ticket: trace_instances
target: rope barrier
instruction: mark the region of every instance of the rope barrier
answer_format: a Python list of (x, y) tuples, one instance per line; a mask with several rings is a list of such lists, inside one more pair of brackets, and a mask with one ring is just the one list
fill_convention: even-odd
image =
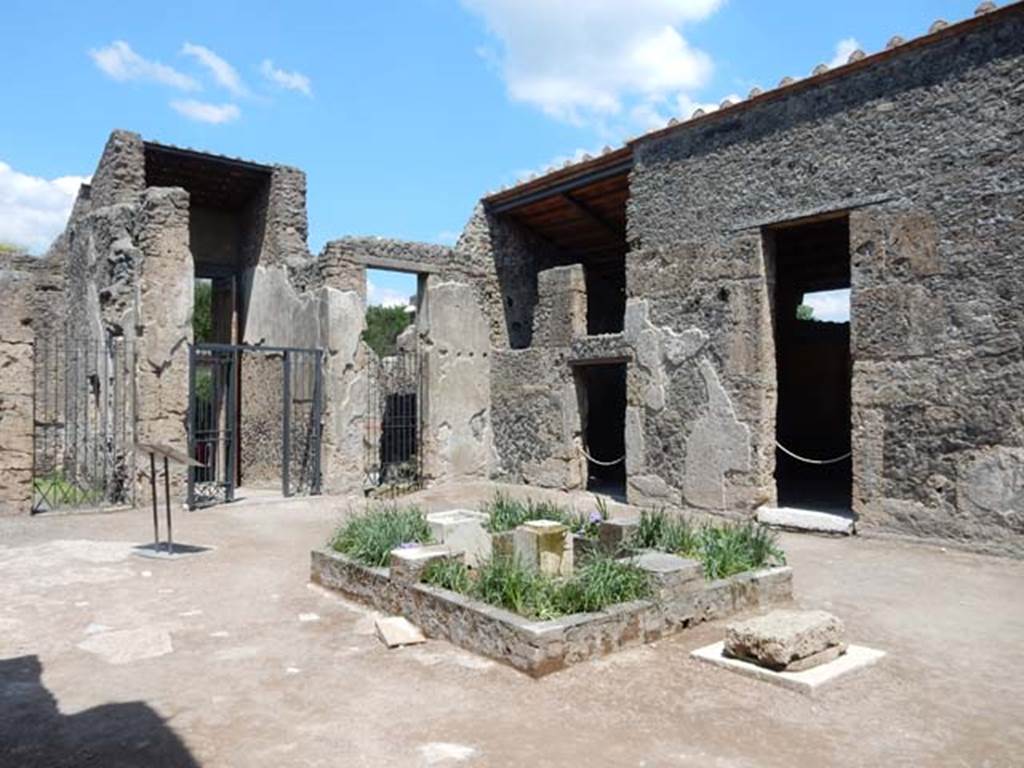
[(625, 455), (622, 456), (612, 461), (600, 461), (591, 456), (581, 445), (577, 445), (579, 452), (591, 462), (599, 466), (607, 467), (614, 466), (624, 461)]
[(851, 457), (852, 451), (837, 457), (823, 460), (813, 459), (801, 456), (791, 451), (776, 440), (775, 443), (776, 447), (792, 458), (805, 463), (815, 465), (828, 465), (838, 463)]

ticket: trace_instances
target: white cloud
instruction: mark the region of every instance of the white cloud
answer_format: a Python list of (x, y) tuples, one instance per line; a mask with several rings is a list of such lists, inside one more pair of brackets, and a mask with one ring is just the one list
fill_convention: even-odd
[(99, 69), (113, 79), (120, 82), (135, 81), (155, 82), (185, 91), (201, 90), (201, 86), (195, 79), (159, 62), (147, 60), (134, 51), (126, 42), (118, 40), (103, 48), (92, 50), (88, 53)]
[(814, 311), (813, 317), (817, 320), (836, 322), (848, 322), (850, 318), (850, 289), (836, 289), (838, 290), (822, 291), (804, 294), (802, 303), (812, 307)]
[(310, 78), (296, 71), (287, 71), (276, 67), (270, 59), (264, 59), (261, 65), (261, 72), (269, 81), (285, 89), (298, 91), (309, 97), (313, 96)]
[(458, 240), (461, 235), (461, 232), (452, 230), (443, 230), (436, 235), (435, 240), (438, 243), (444, 245), (454, 245)]
[(209, 70), (216, 83), (236, 96), (244, 96), (248, 92), (237, 70), (229, 63), (211, 50), (203, 46), (186, 42), (181, 49), (182, 54), (192, 57)]
[(861, 47), (855, 38), (851, 37), (840, 40), (836, 45), (834, 56), (828, 63), (829, 68), (835, 68), (843, 65), (847, 63), (850, 55)]
[(395, 306), (406, 307), (409, 303), (409, 294), (404, 294), (399, 291), (392, 289), (379, 287), (373, 280), (367, 279), (367, 304), (371, 306), (377, 305), (386, 307)]
[(239, 118), (241, 113), (237, 105), (229, 103), (221, 104), (216, 104), (189, 99), (172, 101), (170, 105), (175, 111), (192, 120), (214, 124), (221, 124), (233, 121)]
[(39, 254), (45, 251), (53, 240), (63, 229), (71, 210), (80, 185), (89, 181), (88, 177), (78, 176), (65, 176), (49, 180), (18, 172), (5, 163), (0, 161), (0, 241), (27, 248), (31, 252)]
[(709, 80), (713, 63), (708, 55), (691, 47), (678, 30), (679, 25), (707, 18), (719, 7), (721, 0), (635, 0), (629, 3), (611, 0), (462, 0), (464, 7), (482, 17), (502, 48), (500, 53), (487, 53), (490, 60), (497, 60), (511, 99), (534, 105), (555, 118), (578, 124), (601, 121), (631, 110), (639, 102), (657, 102), (684, 91), (699, 88)]

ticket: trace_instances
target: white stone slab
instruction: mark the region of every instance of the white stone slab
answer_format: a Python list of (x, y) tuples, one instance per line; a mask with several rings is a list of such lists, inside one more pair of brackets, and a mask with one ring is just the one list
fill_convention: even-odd
[(762, 524), (800, 531), (846, 535), (851, 535), (854, 531), (854, 522), (850, 517), (819, 511), (787, 507), (760, 507), (757, 511), (757, 520)]
[(846, 653), (833, 661), (801, 672), (775, 672), (752, 663), (724, 656), (722, 652), (724, 645), (722, 641), (690, 652), (691, 656), (721, 667), (802, 693), (811, 695), (822, 687), (847, 674), (872, 665), (885, 656), (886, 652), (850, 644)]
[(462, 553), (466, 564), (471, 567), (477, 567), (484, 561), (490, 558), (492, 546), (491, 536), (485, 528), (489, 516), (476, 511), (465, 509), (456, 509), (427, 514), (426, 519), (434, 539), (445, 545), (454, 553)]
[(388, 648), (424, 643), (426, 639), (420, 630), (405, 618), (397, 616), (379, 618), (374, 622), (377, 635)]

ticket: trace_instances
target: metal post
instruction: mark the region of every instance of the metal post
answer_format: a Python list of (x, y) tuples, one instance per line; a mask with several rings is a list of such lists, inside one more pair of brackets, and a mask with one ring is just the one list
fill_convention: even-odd
[(172, 555), (173, 549), (172, 519), (171, 514), (170, 486), (169, 477), (169, 465), (167, 456), (165, 455), (163, 460), (164, 470), (165, 499), (167, 522), (168, 537), (167, 544), (167, 553)]
[(240, 376), (240, 353), (237, 347), (229, 352), (227, 387), (228, 408), (225, 423), (226, 428), (225, 435), (228, 447), (225, 470), (225, 502), (233, 501), (235, 488), (236, 474), (238, 470), (240, 433), (238, 406), (237, 402)]
[[(187, 419), (187, 444), (188, 456), (197, 457), (196, 428), (197, 409), (196, 404), (196, 350), (195, 345), (189, 344), (188, 402)], [(197, 468), (189, 466), (187, 470), (188, 475), (187, 486), (187, 504), (189, 509), (196, 509), (195, 490), (195, 484)]]
[(291, 392), (291, 359), (289, 351), (285, 351), (283, 358), (283, 393), (282, 414), (282, 489), (284, 498), (290, 496), (290, 428)]
[(150, 451), (150, 466), (151, 470), (150, 475), (153, 513), (154, 535), (154, 553), (159, 549), (159, 531), (158, 508), (156, 477), (156, 469), (155, 454)]

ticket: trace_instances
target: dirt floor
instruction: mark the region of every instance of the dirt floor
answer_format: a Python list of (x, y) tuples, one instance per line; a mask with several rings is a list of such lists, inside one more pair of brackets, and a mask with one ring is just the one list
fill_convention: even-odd
[[(347, 506), (342, 500), (321, 499), (278, 502), (250, 501), (176, 516), (177, 539), (213, 550), (175, 563), (141, 558), (131, 549), (151, 536), (147, 511), (0, 520), (0, 766), (562, 766), (1021, 766), (1024, 762), (1024, 563), (879, 540), (784, 536), (800, 606), (831, 609), (846, 621), (850, 640), (888, 651), (884, 661), (810, 698), (692, 661), (688, 651), (721, 638), (722, 624), (714, 624), (537, 680), (439, 641), (389, 652), (374, 637), (371, 612), (308, 585), (309, 548), (322, 544)], [(490, 491), (482, 486), (424, 494), (428, 506), (470, 505)]]

